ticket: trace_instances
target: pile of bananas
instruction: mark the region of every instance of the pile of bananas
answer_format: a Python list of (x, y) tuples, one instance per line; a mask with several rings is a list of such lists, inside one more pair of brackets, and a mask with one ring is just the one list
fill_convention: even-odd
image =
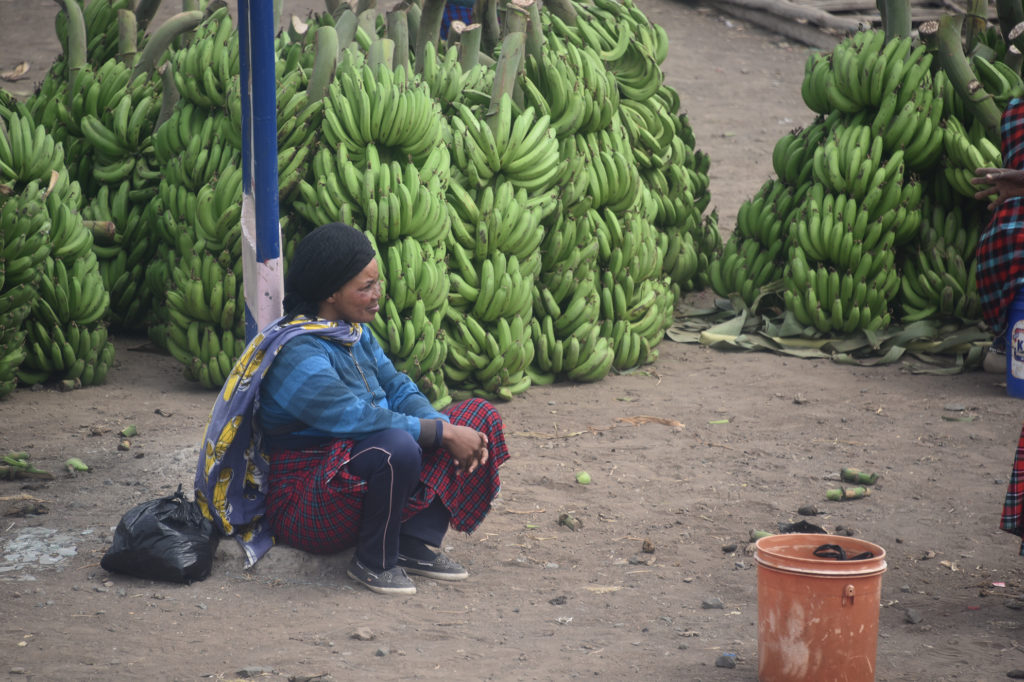
[[(340, 220), (361, 228), (376, 245), (387, 295), (372, 329), (395, 364), (414, 378), (438, 408), (463, 393), (510, 399), (538, 381), (591, 381), (653, 361), (680, 293), (707, 285), (709, 265), (722, 247), (714, 212), (707, 214), (709, 157), (699, 152), (676, 92), (663, 82), (667, 35), (629, 1), (601, 0), (595, 4), (571, 3), (575, 18), (538, 13), (544, 38), (523, 62), (499, 44), (479, 53), (457, 41), (418, 43), (391, 29), (419, 30), (418, 7), (399, 18), (367, 12), (311, 15), (276, 37), (279, 193), (285, 264), (296, 242), (315, 225)], [(141, 328), (183, 364), (185, 376), (213, 389), (221, 384), (244, 342), (241, 278), (241, 110), (237, 35), (224, 3), (202, 2), (146, 34), (150, 2), (134, 8), (125, 0), (98, 0), (62, 11), (56, 25), (65, 50), (29, 106), (54, 136), (18, 137), (32, 159), (66, 157), (71, 189), (48, 203), (78, 225), (32, 265), (37, 277), (49, 277), (43, 296), (49, 308), (18, 337), (29, 341), (8, 362), (39, 373), (48, 367), (95, 380), (110, 365), (104, 323), (132, 331)], [(25, 315), (24, 290), (15, 285), (0, 304), (11, 315)], [(515, 90), (502, 94), (496, 74), (513, 67), (519, 74)], [(65, 320), (61, 336), (41, 333), (54, 320)], [(42, 161), (22, 179), (46, 180)], [(0, 172), (23, 172), (5, 159), (0, 148)]]
[(92, 234), (78, 213), (82, 197), (79, 185), (71, 181), (63, 164), (62, 145), (54, 140), (43, 125), (36, 125), (28, 108), (0, 93), (0, 250), (0, 372), (0, 395), (7, 395), (19, 382), (31, 385), (53, 379), (67, 380), (78, 386), (102, 383), (113, 359), (114, 347), (108, 340), (103, 318), (110, 302), (92, 249)]
[[(808, 58), (801, 90), (806, 105), (819, 115), (812, 124), (782, 136), (773, 149), (772, 162), (777, 177), (765, 183), (755, 197), (741, 205), (736, 226), (717, 263), (711, 265), (711, 287), (722, 296), (737, 295), (747, 306), (764, 303), (781, 307), (809, 330), (827, 334), (849, 334), (932, 317), (976, 322), (981, 314), (973, 277), (976, 235), (984, 218), (969, 180), (978, 166), (999, 165), (999, 153), (925, 45), (902, 36), (886, 40), (883, 30), (866, 30), (844, 39), (830, 54), (814, 53)], [(992, 70), (1005, 78), (1003, 67)]]

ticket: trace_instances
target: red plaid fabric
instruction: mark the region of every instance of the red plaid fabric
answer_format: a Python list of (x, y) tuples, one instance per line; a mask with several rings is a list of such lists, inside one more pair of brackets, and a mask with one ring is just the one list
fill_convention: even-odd
[[(1024, 519), (1022, 519), (1022, 511), (1024, 511), (1024, 429), (1022, 431), (1016, 450), (1011, 474), (1004, 503), (1000, 527), (1003, 530), (1024, 538)], [(1024, 541), (1019, 552), (1024, 556)]]
[[(266, 516), (277, 541), (313, 553), (323, 554), (337, 552), (354, 546), (357, 540), (365, 482), (349, 473), (346, 466), (355, 442), (347, 439), (334, 441), (324, 448), (278, 451), (271, 454)], [(408, 501), (403, 516), (404, 520), (423, 510), (438, 496), (451, 513), (451, 527), (458, 531), (471, 533), (485, 517), (500, 488), (499, 467), (509, 458), (500, 415), (487, 401), (475, 398), (449, 406), (444, 412), (452, 423), (471, 427), (488, 435), (488, 463), (470, 474), (459, 474), (452, 458), (443, 450), (424, 450), (420, 477), (422, 493)]]

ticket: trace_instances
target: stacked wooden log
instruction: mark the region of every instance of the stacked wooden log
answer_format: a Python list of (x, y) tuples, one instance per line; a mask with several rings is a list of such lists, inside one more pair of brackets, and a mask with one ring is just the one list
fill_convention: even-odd
[[(882, 19), (875, 0), (715, 0), (709, 3), (705, 0), (701, 4), (778, 34), (788, 39), (824, 49), (831, 49), (847, 34), (862, 28), (881, 27)], [(911, 0), (912, 20), (914, 27), (923, 22), (937, 19), (944, 14), (969, 12), (970, 0)], [(995, 20), (995, 7), (989, 7), (987, 20)]]

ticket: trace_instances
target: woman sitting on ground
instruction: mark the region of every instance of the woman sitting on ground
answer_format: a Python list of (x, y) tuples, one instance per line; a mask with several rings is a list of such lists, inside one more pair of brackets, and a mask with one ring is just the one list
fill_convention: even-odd
[(485, 517), (500, 486), (498, 468), (508, 457), (500, 415), (487, 401), (473, 398), (437, 412), (409, 376), (395, 370), (367, 325), (380, 310), (381, 288), (377, 257), (366, 235), (347, 225), (333, 222), (316, 229), (298, 243), (285, 280), (284, 315), (250, 343), (225, 385), (214, 408), (196, 476), (196, 499), (228, 534), (238, 534), (251, 565), (276, 541), (313, 553), (328, 554), (355, 547), (347, 575), (373, 591), (388, 594), (413, 594), (417, 590), (408, 573), (444, 580), (463, 580), (469, 573), (439, 549), (448, 527), (471, 533)]

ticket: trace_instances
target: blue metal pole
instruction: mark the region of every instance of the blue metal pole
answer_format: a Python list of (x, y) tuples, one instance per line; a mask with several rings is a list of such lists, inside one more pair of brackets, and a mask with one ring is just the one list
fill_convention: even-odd
[(283, 286), (283, 268), (278, 199), (276, 84), (274, 43), (275, 19), (272, 0), (238, 0), (239, 25), (242, 128), (243, 196), (242, 211), (243, 288), (245, 296), (245, 317), (246, 339), (251, 340), (257, 332), (282, 314)]

